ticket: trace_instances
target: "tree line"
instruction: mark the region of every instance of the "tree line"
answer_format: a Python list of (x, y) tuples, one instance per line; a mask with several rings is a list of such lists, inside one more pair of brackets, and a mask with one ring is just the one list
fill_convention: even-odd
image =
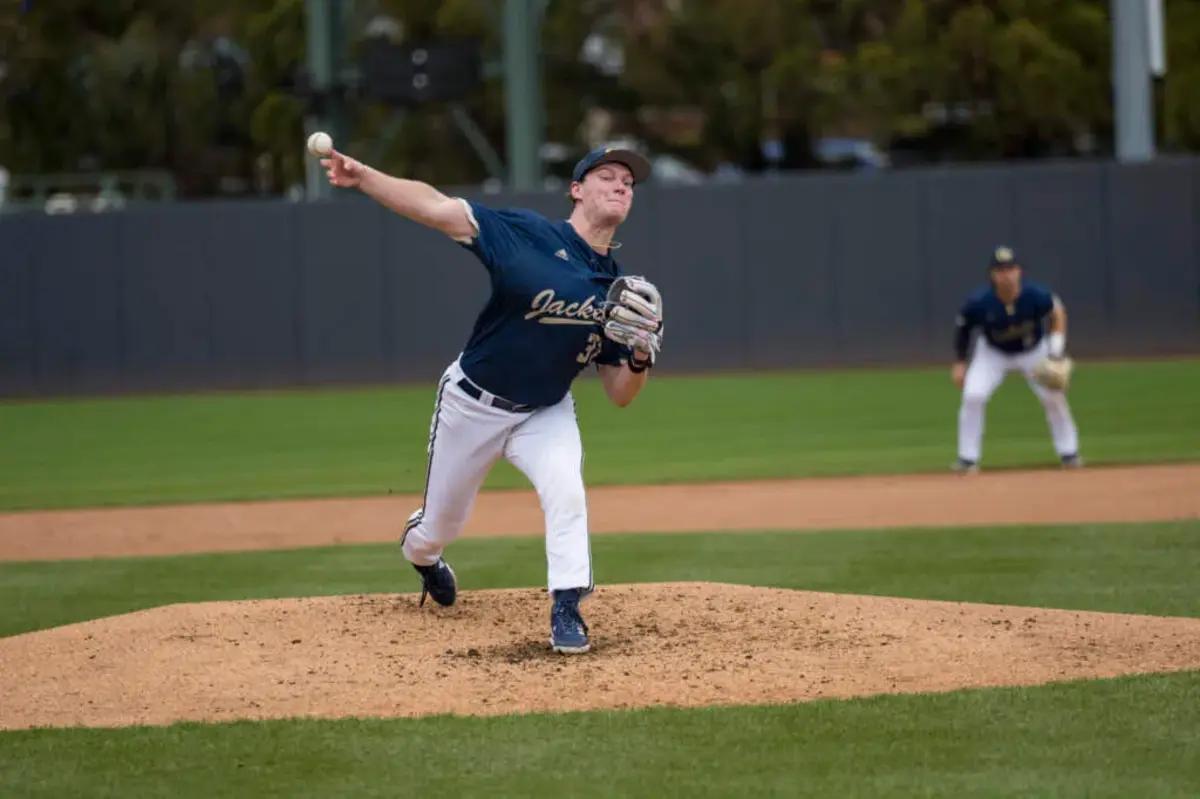
[[(1112, 152), (1111, 51), (1108, 0), (549, 0), (541, 29), (545, 138), (573, 156), (597, 138), (633, 137), (653, 152), (675, 155), (700, 169), (803, 168), (817, 164), (816, 141), (834, 137), (870, 141), (897, 163), (1107, 155)], [(304, 0), (195, 0), (186, 4), (170, 0), (23, 0), (0, 9), (0, 163), (16, 174), (156, 168), (173, 174), (183, 195), (278, 194), (304, 180), (303, 125), (309, 101), (300, 90), (306, 43)], [(486, 65), (482, 82), (460, 102), (495, 151), (505, 152), (500, 0), (358, 0), (345, 6), (346, 54), (352, 61), (365, 38), (381, 29), (406, 42), (475, 41)], [(474, 184), (488, 175), (442, 101), (404, 109), (353, 97), (346, 104), (344, 146), (390, 171), (446, 185)], [(1168, 74), (1155, 87), (1158, 144), (1166, 151), (1200, 151), (1200, 0), (1166, 0)]]

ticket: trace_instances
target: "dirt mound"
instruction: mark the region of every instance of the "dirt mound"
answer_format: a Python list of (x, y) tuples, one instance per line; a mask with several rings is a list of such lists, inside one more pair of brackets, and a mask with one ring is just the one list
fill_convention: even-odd
[(831, 594), (706, 583), (606, 586), (584, 605), (593, 633), (594, 653), (575, 657), (554, 655), (546, 643), (548, 600), (539, 589), (468, 592), (453, 609), (417, 608), (416, 595), (367, 595), (177, 605), (0, 639), (0, 730), (44, 726), (108, 726), (291, 717), (414, 716), (441, 713), (480, 715), (663, 705), (690, 706), (787, 702), (899, 692), (910, 693), (1200, 668), (1200, 619), (1153, 617)]

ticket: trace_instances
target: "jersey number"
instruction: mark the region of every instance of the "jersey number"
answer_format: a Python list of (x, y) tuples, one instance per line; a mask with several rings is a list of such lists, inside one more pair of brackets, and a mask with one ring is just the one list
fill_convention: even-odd
[(602, 336), (597, 333), (591, 333), (588, 338), (585, 350), (577, 355), (577, 362), (585, 365), (592, 361), (600, 352), (602, 345)]

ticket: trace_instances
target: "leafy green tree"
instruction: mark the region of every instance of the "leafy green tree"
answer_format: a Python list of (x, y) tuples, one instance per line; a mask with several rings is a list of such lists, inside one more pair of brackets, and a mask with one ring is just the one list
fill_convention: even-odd
[[(728, 161), (752, 169), (764, 166), (763, 142), (783, 141), (786, 167), (810, 165), (814, 140), (829, 136), (860, 137), (921, 160), (990, 159), (1112, 151), (1111, 50), (1107, 0), (549, 0), (542, 30), (544, 118), (547, 139), (582, 151), (597, 110), (611, 120), (610, 134), (636, 136), (656, 152), (673, 152), (707, 169)], [(0, 162), (19, 173), (146, 168), (171, 172), (185, 197), (251, 191), (281, 193), (304, 179), (303, 125), (309, 109), (294, 87), (305, 60), (305, 0), (192, 0), (36, 0), (27, 14), (15, 3), (0, 4)], [(476, 183), (487, 174), (444, 102), (401, 110), (359, 98), (347, 102), (341, 146), (395, 172), (448, 185)], [(480, 87), (460, 103), (491, 145), (503, 154), (505, 131), (501, 4), (495, 0), (355, 0), (346, 23), (348, 56), (354, 58), (368, 22), (384, 14), (396, 21), (408, 43), (466, 37), (478, 42), (490, 69)], [(1166, 0), (1168, 71), (1158, 93), (1160, 141), (1166, 151), (1200, 150), (1200, 0)], [(598, 43), (624, 58), (615, 70), (580, 56)]]
[(1162, 133), (1163, 141), (1170, 150), (1200, 151), (1200, 0), (1168, 0), (1165, 8), (1168, 70), (1164, 79)]

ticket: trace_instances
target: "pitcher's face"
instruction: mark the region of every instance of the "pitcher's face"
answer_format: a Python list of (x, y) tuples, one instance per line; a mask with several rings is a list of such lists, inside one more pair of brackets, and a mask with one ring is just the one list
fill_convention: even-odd
[(587, 173), (582, 180), (571, 185), (571, 197), (579, 202), (588, 218), (603, 224), (615, 226), (623, 222), (630, 211), (633, 199), (634, 181), (632, 173), (625, 165), (618, 163), (605, 163)]

